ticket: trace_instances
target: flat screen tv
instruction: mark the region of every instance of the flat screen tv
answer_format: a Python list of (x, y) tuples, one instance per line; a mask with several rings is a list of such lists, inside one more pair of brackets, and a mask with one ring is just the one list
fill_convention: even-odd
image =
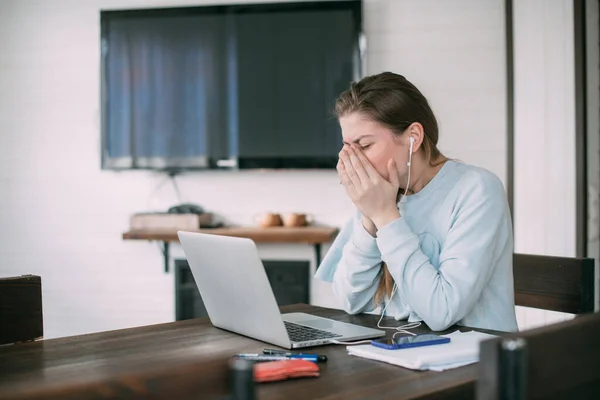
[(340, 128), (332, 113), (336, 96), (362, 75), (361, 0), (210, 6), (133, 10), (101, 11), (102, 113), (102, 168), (111, 170), (136, 169), (287, 168), (335, 168), (342, 142)]

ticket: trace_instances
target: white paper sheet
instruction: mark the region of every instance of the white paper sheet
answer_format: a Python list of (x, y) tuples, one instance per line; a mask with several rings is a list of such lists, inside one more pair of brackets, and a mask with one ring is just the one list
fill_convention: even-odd
[(370, 345), (347, 346), (348, 354), (355, 356), (380, 361), (395, 365), (417, 370), (428, 370), (441, 371), (474, 363), (479, 360), (479, 343), (483, 340), (494, 338), (496, 336), (474, 331), (462, 333), (459, 330), (452, 333), (444, 336), (451, 338), (451, 342), (443, 344), (403, 349), (391, 350), (384, 349)]

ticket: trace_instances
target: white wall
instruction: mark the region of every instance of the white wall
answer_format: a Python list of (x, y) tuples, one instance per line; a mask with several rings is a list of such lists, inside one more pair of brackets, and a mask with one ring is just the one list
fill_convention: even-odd
[(507, 176), (506, 101), (506, 62), (504, 0), (454, 0), (450, 1), (432, 0), (390, 1), (367, 0), (364, 22), (367, 34), (368, 48), (368, 73), (375, 73), (387, 70), (397, 71), (403, 74), (419, 88), (429, 100), (440, 124), (440, 147), (446, 155), (472, 164), (484, 166), (498, 175), (505, 185)]
[[(514, 202), (515, 252), (572, 257), (576, 255), (575, 150), (574, 27), (573, 10), (573, 0), (519, 0), (514, 2), (514, 77), (515, 81)], [(519, 325), (530, 327), (568, 318), (563, 314), (520, 309), (518, 313)]]
[[(164, 275), (160, 253), (155, 243), (121, 241), (121, 233), (127, 229), (129, 214), (151, 208), (166, 208), (177, 201), (169, 183), (159, 187), (164, 177), (152, 172), (100, 172), (99, 93), (99, 9), (208, 4), (208, 1), (126, 0), (0, 0), (0, 274), (4, 276), (29, 273), (42, 275), (45, 333), (46, 338), (169, 321), (174, 317), (174, 284), (172, 274)], [(450, 156), (488, 168), (506, 180), (504, 36), (502, 0), (403, 1), (391, 0), (365, 0), (364, 16), (368, 45), (368, 74), (390, 69), (405, 74), (429, 97), (441, 125), (441, 149)], [(341, 189), (334, 171), (247, 171), (238, 173), (210, 172), (187, 174), (177, 179), (185, 200), (196, 202), (238, 224), (252, 224), (252, 215), (263, 210), (289, 211), (296, 210), (314, 213), (320, 222), (340, 226), (353, 209)], [(313, 258), (312, 249), (307, 246), (268, 246), (260, 246), (262, 257)], [(316, 285), (310, 300), (319, 305), (334, 305), (327, 284)], [(176, 245), (174, 256), (182, 255)]]

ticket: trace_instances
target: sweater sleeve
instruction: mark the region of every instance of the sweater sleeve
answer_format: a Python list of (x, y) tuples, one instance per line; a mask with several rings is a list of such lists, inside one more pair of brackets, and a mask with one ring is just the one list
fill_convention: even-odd
[(362, 312), (371, 311), (376, 307), (373, 303), (373, 298), (379, 283), (379, 272), (381, 268), (381, 254), (377, 246), (376, 239), (369, 234), (362, 225), (361, 219), (356, 217), (351, 238), (344, 247), (342, 251), (342, 256), (335, 272), (332, 286), (334, 295), (346, 312), (350, 314), (356, 314)]
[(504, 191), (500, 182), (485, 186), (482, 178), (477, 184), (468, 189), (459, 203), (441, 249), (438, 269), (434, 266), (420, 248), (418, 236), (413, 232), (402, 217), (395, 220), (378, 230), (377, 244), (382, 256), (398, 286), (398, 293), (403, 300), (434, 331), (443, 330), (465, 317), (473, 308), (491, 277), (496, 260), (497, 246), (505, 247), (508, 212)]

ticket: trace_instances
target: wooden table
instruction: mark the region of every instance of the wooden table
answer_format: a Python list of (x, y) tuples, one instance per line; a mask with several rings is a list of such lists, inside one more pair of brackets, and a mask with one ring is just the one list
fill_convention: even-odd
[[(215, 328), (205, 318), (171, 323), (0, 347), (0, 399), (59, 399), (158, 398), (173, 399), (203, 398), (214, 399), (226, 393), (227, 360), (237, 352), (262, 352), (262, 348), (274, 346)], [(258, 388), (258, 399), (302, 399), (465, 399), (474, 398), (476, 364), (442, 372), (414, 371), (370, 360), (349, 356), (344, 346), (331, 345), (313, 348), (316, 353), (328, 355), (328, 363), (320, 363), (321, 377), (262, 384)], [(282, 312), (308, 312), (342, 321), (371, 326), (376, 324), (378, 317), (373, 315), (350, 316), (342, 311), (305, 305), (283, 306)], [(414, 331), (421, 333), (430, 332), (425, 325)], [(399, 322), (386, 317), (387, 324)]]
[[(328, 243), (334, 240), (339, 230), (333, 227), (308, 226), (306, 227), (272, 227), (266, 228), (244, 227), (228, 227), (222, 228), (200, 229), (193, 231), (203, 233), (228, 236), (248, 238), (257, 243), (296, 243), (313, 245), (315, 250), (316, 260), (317, 266), (321, 260), (321, 247), (323, 243)], [(165, 272), (168, 272), (169, 260), (169, 242), (178, 242), (177, 230), (169, 229), (145, 229), (143, 230), (134, 230), (126, 232), (122, 235), (123, 240), (136, 240), (159, 241), (163, 241), (163, 248)]]

